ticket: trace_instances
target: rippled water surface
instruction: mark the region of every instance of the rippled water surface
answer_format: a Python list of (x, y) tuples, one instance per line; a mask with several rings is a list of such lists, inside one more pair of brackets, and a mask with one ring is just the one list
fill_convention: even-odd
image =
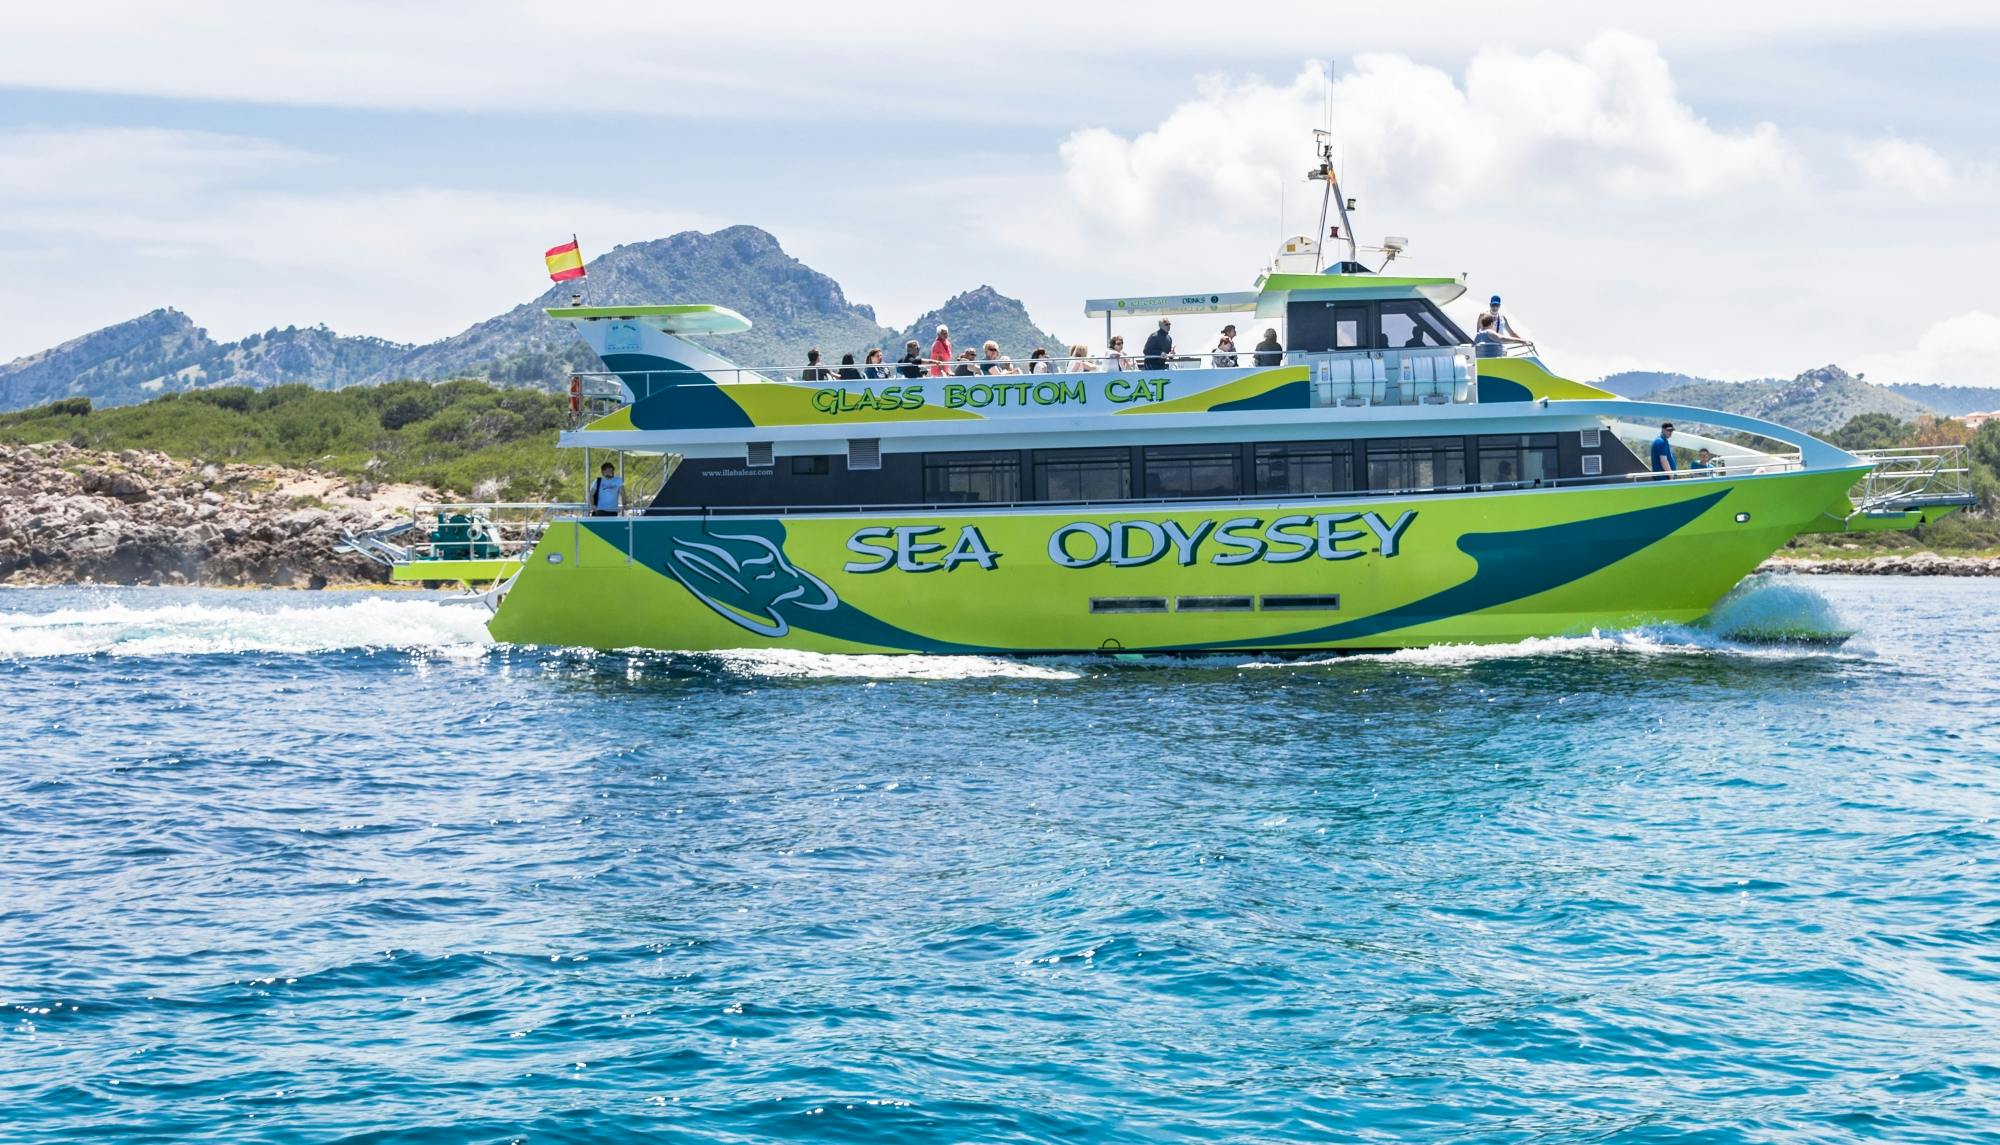
[[(132, 590), (0, 590), (0, 1011), (0, 1139), (196, 1141), (608, 1141), (677, 1133), (691, 1140), (1970, 1141), (2000, 1141), (2000, 581), (1834, 579), (1755, 585), (1714, 632), (1675, 630), (1303, 662), (614, 654), (490, 647), (478, 611), (418, 597)], [(1860, 631), (1844, 648), (1751, 646), (1726, 633), (1772, 627)]]

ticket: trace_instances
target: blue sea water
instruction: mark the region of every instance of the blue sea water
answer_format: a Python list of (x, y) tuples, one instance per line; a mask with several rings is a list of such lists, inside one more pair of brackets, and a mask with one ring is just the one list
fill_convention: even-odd
[[(0, 1139), (208, 1142), (935, 1141), (2000, 1142), (2000, 581), (1813, 578), (1753, 583), (1712, 631), (1659, 629), (1505, 646), (1287, 662), (613, 654), (490, 646), (477, 609), (412, 596), (71, 589), (0, 590), (0, 1022)], [(1765, 647), (1730, 636), (1769, 625), (1859, 632), (1842, 648)]]

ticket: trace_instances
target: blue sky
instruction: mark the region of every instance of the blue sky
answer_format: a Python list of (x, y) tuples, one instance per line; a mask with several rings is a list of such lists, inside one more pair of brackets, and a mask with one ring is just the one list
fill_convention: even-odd
[(758, 5), (701, 14), (644, 2), (258, 5), (202, 0), (169, 6), (87, 1), (0, 10), (0, 257), (17, 270), (0, 285), (0, 358), (23, 354), (163, 304), (181, 308), (221, 339), (292, 322), (417, 342), (446, 335), (540, 291), (539, 250), (576, 230), (588, 253), (686, 228), (756, 223), (895, 325), (980, 282), (1025, 299), (1041, 325), (1094, 344), (1103, 332), (1078, 313), (1086, 295), (1246, 288), (1282, 234), (1311, 229), (1309, 132), (1330, 100), (1361, 236), (1410, 235), (1412, 270), (1466, 275), (1477, 297), (1500, 289), (1559, 369), (1584, 377), (1637, 366), (1732, 377), (1785, 374), (1833, 360), (1882, 380), (2000, 383), (2000, 291), (1987, 268), (2000, 256), (2000, 164), (1981, 92), (2000, 45), (2000, 9), (1972, 4), (1686, 3), (1656, 15), (1592, 4), (1403, 6), (1280, 2), (1241, 12), (1168, 4), (1139, 10), (1021, 2), (974, 19), (929, 5)]

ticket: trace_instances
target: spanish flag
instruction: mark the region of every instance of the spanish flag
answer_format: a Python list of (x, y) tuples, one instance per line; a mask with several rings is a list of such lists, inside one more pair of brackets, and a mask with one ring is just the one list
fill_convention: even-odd
[(574, 236), (570, 243), (551, 248), (545, 252), (545, 261), (550, 278), (556, 282), (583, 277), (586, 273), (578, 243)]

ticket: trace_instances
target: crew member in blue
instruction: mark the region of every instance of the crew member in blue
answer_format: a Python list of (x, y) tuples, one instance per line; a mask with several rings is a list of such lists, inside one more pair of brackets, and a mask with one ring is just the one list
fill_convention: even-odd
[(601, 476), (592, 483), (590, 498), (590, 516), (617, 516), (623, 507), (623, 479), (615, 475), (615, 466), (610, 462), (605, 462), (601, 467)]
[(1650, 454), (1651, 468), (1656, 473), (1671, 474), (1677, 469), (1670, 441), (1674, 429), (1673, 422), (1663, 422), (1659, 436), (1651, 444)]

